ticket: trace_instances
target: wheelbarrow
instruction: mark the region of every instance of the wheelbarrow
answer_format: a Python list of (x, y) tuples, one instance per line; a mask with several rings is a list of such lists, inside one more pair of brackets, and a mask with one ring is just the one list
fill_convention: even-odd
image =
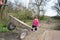
[[(31, 29), (31, 27), (22, 21), (16, 18), (11, 15), (10, 14), (9, 19), (8, 28), (7, 26), (8, 30), (15, 30), (17, 26), (18, 27), (20, 28), (16, 30), (15, 33), (19, 33), (18, 34), (19, 39), (21, 39), (25, 38), (28, 34), (28, 33)], [(19, 31), (18, 32), (18, 30), (19, 30)]]

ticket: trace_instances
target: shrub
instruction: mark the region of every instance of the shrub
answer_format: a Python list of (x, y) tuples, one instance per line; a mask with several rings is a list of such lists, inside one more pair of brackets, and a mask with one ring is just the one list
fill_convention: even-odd
[(22, 10), (17, 13), (13, 13), (12, 15), (21, 20), (24, 20), (29, 19), (27, 20), (32, 19), (31, 15), (32, 17), (32, 12), (27, 9), (26, 10)]

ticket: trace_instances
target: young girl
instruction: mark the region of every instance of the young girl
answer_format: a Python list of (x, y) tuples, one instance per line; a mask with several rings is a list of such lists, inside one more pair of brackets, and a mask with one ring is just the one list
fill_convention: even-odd
[(37, 31), (37, 28), (39, 25), (38, 17), (36, 16), (35, 15), (32, 25), (32, 31)]

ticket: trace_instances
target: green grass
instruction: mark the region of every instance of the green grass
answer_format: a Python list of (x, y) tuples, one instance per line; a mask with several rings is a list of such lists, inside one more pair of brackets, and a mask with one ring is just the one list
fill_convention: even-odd
[(5, 23), (4, 22), (0, 20), (0, 32), (7, 32), (8, 30)]
[(32, 26), (32, 20), (24, 20), (25, 23), (31, 26)]
[[(10, 32), (7, 28), (6, 24), (4, 24), (6, 23), (0, 20), (0, 32)], [(24, 20), (24, 22), (31, 26), (32, 24), (32, 20)]]

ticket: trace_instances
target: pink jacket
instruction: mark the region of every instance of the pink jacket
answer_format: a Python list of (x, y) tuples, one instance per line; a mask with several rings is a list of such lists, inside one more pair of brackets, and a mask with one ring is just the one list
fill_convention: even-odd
[(33, 22), (34, 27), (35, 26), (39, 26), (39, 22), (38, 19), (34, 19)]
[(3, 4), (2, 1), (3, 0), (0, 0), (0, 4)]

